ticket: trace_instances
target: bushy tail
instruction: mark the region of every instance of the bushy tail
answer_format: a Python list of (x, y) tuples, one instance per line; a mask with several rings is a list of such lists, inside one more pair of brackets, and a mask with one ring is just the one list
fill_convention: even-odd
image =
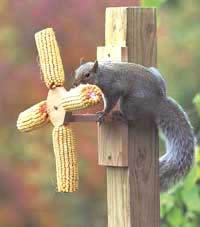
[(160, 186), (162, 192), (168, 189), (170, 185), (176, 183), (179, 179), (187, 174), (190, 169), (193, 162), (194, 150), (194, 146), (195, 144), (193, 130), (191, 125), (186, 114), (183, 110), (172, 98), (166, 97), (161, 102), (158, 108), (157, 116), (156, 117), (156, 121), (158, 126), (162, 131), (166, 138), (166, 146), (167, 150), (165, 155), (160, 158)]

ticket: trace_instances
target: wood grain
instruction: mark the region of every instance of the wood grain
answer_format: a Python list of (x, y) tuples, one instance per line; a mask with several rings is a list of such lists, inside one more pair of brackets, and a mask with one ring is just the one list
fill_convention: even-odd
[(127, 28), (128, 26), (127, 33), (128, 58), (129, 62), (132, 62), (145, 65), (146, 66), (156, 66), (157, 62), (157, 46), (156, 41), (157, 43), (156, 22), (156, 9), (154, 8), (127, 8)]
[(128, 165), (128, 129), (127, 125), (123, 124), (119, 122), (109, 122), (107, 121), (99, 127), (98, 128), (98, 159), (99, 165), (127, 167)]
[(102, 60), (106, 60), (119, 61), (128, 62), (128, 49), (127, 47), (115, 46), (106, 46), (104, 47), (98, 47), (97, 50), (97, 59)]
[(66, 91), (64, 87), (57, 87), (53, 89), (51, 89), (49, 90), (47, 98), (47, 111), (49, 115), (50, 119), (50, 120), (54, 126), (58, 126), (63, 125), (66, 113), (66, 111), (61, 107), (63, 106), (59, 106), (59, 103), (62, 97), (64, 97), (67, 91)]
[[(97, 118), (98, 118), (96, 114), (75, 114), (69, 113), (71, 114), (67, 117), (69, 118), (65, 117), (64, 124), (66, 124), (70, 122), (97, 122)], [(105, 117), (105, 121), (107, 122), (111, 122), (111, 116), (109, 115)]]
[[(100, 165), (111, 166), (119, 166), (128, 167), (128, 126), (120, 122), (110, 123), (105, 121), (105, 124), (100, 125), (98, 129), (98, 161)], [(128, 49), (126, 46), (127, 24), (127, 7), (117, 7), (115, 8), (107, 8), (106, 11), (105, 42), (106, 46), (97, 48), (97, 59), (101, 61), (101, 60), (124, 61), (128, 62)], [(118, 103), (114, 109), (115, 110), (119, 109), (119, 105)]]
[[(131, 196), (130, 201), (131, 217), (131, 222), (134, 227), (160, 227), (160, 208), (159, 171), (159, 154), (158, 133), (152, 119), (150, 118), (137, 122), (137, 125), (129, 124), (129, 150), (128, 154), (129, 166), (129, 179)], [(134, 46), (136, 48), (128, 48), (128, 57), (131, 61), (148, 66), (156, 66), (157, 59), (156, 30), (156, 9), (141, 8), (133, 9), (127, 8), (128, 16), (128, 27), (133, 29), (128, 29), (127, 42), (128, 47)]]
[[(128, 127), (123, 131), (123, 124), (119, 125), (115, 123), (107, 123), (102, 125), (99, 129), (99, 163), (107, 166), (107, 187), (108, 223), (108, 227), (159, 227), (160, 223), (159, 208), (160, 210), (159, 197), (159, 183), (158, 170), (159, 164), (158, 135), (156, 127), (151, 119), (146, 118), (136, 124), (130, 123)], [(156, 66), (157, 59), (156, 48), (156, 10), (152, 8), (132, 8), (123, 7), (121, 8), (108, 8), (106, 11), (106, 26), (105, 41), (106, 45), (103, 50), (102, 47), (97, 51), (98, 60), (107, 59), (109, 53), (113, 53), (109, 57), (114, 60), (117, 59), (123, 61), (135, 62), (147, 66)], [(126, 49), (126, 55), (122, 57), (122, 52), (118, 51), (121, 47)], [(126, 166), (128, 160), (128, 168), (119, 166)], [(123, 157), (129, 157), (126, 159)]]
[(128, 169), (129, 168), (110, 167), (108, 168), (107, 169), (107, 185), (108, 189), (107, 191), (108, 209), (107, 214), (108, 212), (108, 227), (131, 227), (130, 216), (130, 206), (128, 202), (130, 199), (129, 187), (126, 186), (129, 184)]
[(129, 124), (129, 153), (128, 162), (129, 170), (128, 170), (130, 189), (130, 198), (131, 222), (133, 227), (160, 227), (160, 201), (159, 178), (158, 173), (159, 169), (158, 160), (159, 149), (158, 138), (158, 133), (154, 124), (152, 120), (148, 119), (144, 119), (134, 124)]
[(115, 46), (126, 47), (127, 45), (126, 39), (127, 37), (127, 28), (128, 30), (127, 23), (127, 8), (125, 7), (112, 7), (106, 9), (106, 13), (105, 32), (105, 46)]

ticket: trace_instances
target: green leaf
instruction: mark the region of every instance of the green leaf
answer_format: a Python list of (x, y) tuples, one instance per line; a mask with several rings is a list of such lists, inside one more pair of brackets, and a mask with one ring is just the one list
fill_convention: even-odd
[(183, 223), (181, 227), (193, 227), (195, 226), (191, 223), (186, 222), (188, 223)]
[(142, 6), (145, 7), (160, 7), (160, 5), (164, 3), (166, 0), (142, 0)]
[(184, 190), (186, 191), (191, 189), (195, 186), (196, 182), (198, 179), (197, 170), (197, 166), (195, 165), (191, 170), (187, 177), (185, 178), (184, 183)]
[(170, 226), (176, 227), (174, 226), (178, 227), (182, 227), (183, 219), (183, 215), (181, 210), (179, 209), (177, 208), (179, 207), (175, 207), (172, 209), (171, 210), (167, 216), (167, 218), (168, 222), (172, 225)]
[(196, 175), (195, 182), (200, 182), (200, 147), (198, 146), (196, 146), (195, 153), (195, 163)]
[(193, 103), (196, 104), (200, 104), (200, 94), (199, 94), (195, 95), (195, 97), (193, 99)]
[(164, 217), (174, 206), (174, 200), (173, 196), (167, 193), (163, 193), (162, 195), (161, 193), (161, 200), (160, 213), (161, 217)]
[(188, 190), (185, 190), (181, 192), (183, 200), (185, 203), (188, 209), (188, 210), (192, 211), (196, 211), (196, 212), (200, 213), (200, 196), (199, 189), (197, 185), (194, 185), (193, 187)]
[(200, 94), (197, 94), (193, 99), (193, 103), (195, 106), (199, 115), (200, 115)]

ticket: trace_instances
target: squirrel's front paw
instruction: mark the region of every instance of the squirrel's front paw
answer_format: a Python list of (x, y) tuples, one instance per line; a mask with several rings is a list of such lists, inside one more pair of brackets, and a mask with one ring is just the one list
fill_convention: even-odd
[(112, 120), (115, 121), (120, 121), (126, 124), (128, 123), (128, 122), (124, 115), (119, 111), (113, 111), (112, 114)]
[(98, 121), (101, 125), (104, 121), (104, 118), (106, 114), (104, 111), (100, 111), (96, 113), (97, 117), (97, 123)]

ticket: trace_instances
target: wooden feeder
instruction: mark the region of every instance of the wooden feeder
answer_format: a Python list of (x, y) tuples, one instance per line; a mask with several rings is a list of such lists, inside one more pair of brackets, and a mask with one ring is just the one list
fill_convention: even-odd
[(29, 132), (50, 122), (54, 125), (53, 134), (53, 144), (56, 162), (57, 186), (59, 192), (74, 192), (78, 187), (78, 173), (77, 154), (75, 149), (74, 136), (71, 127), (68, 125), (71, 114), (70, 112), (73, 111), (83, 109), (99, 103), (102, 100), (101, 91), (96, 85), (82, 85), (67, 92), (63, 86), (65, 78), (63, 67), (58, 47), (53, 29), (48, 28), (36, 33), (35, 38), (39, 56), (40, 64), (43, 75), (44, 82), (49, 89), (47, 100), (39, 103), (31, 107), (20, 114), (17, 121), (17, 126), (20, 131), (25, 132)]

